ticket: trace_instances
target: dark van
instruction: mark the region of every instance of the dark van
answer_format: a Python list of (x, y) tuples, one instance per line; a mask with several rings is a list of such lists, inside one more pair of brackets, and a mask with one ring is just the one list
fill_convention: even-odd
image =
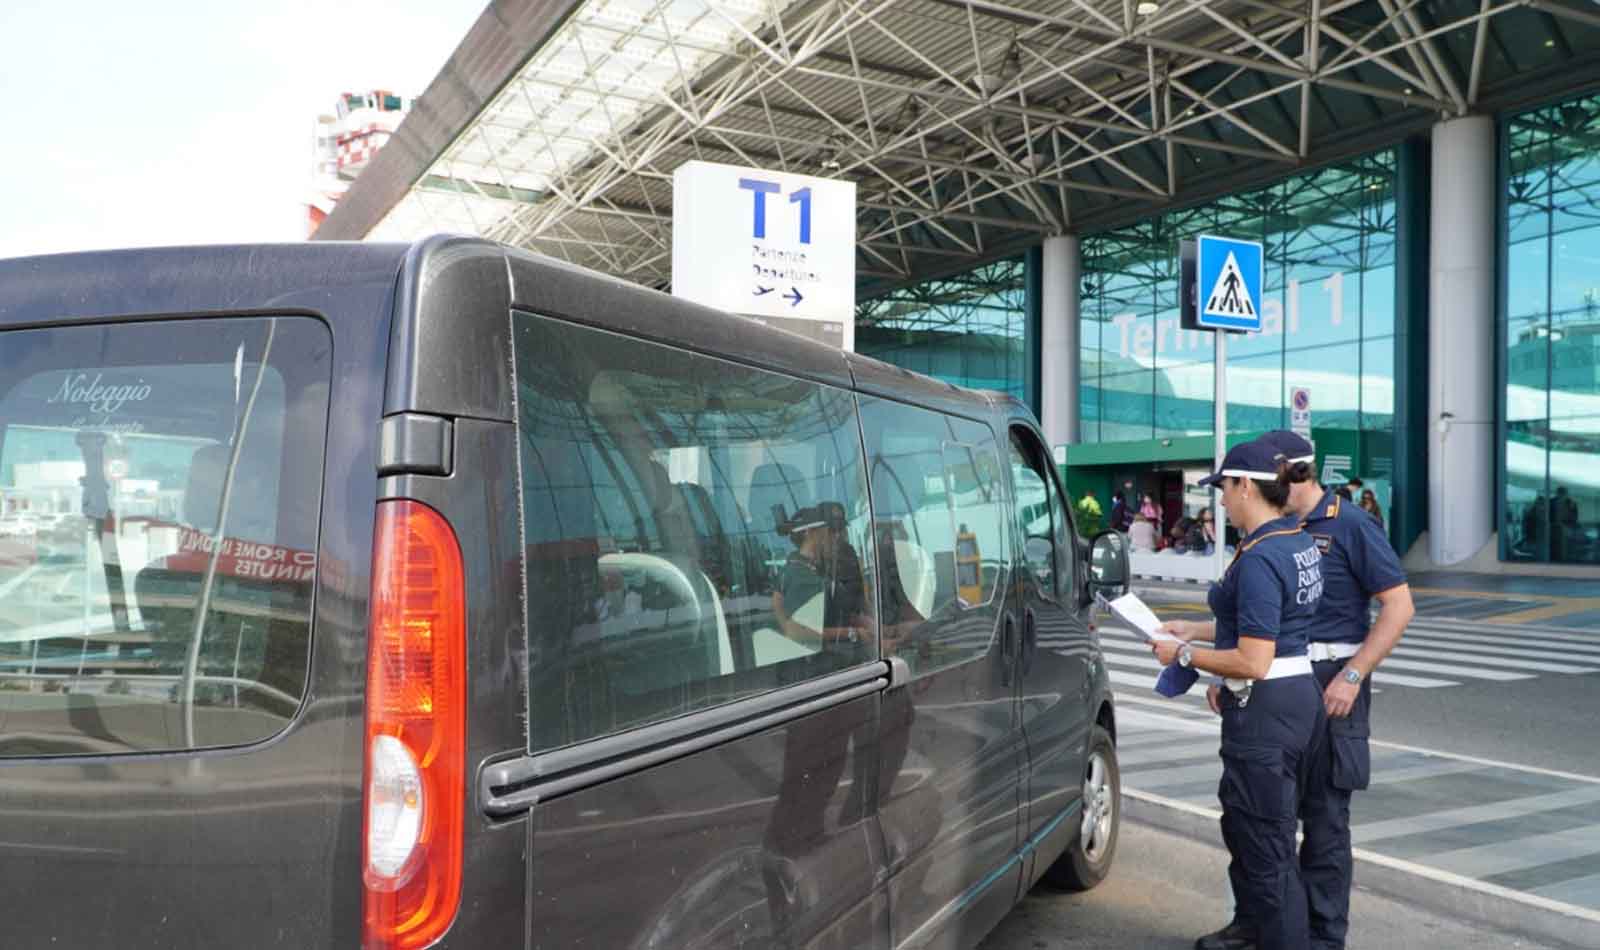
[(320, 244), (88, 253), (0, 262), (0, 674), (0, 945), (66, 948), (880, 948), (973, 946), (1039, 879), (1084, 889), (1105, 876), (1116, 846), (1119, 809), (1114, 708), (1090, 613), (1094, 594), (1126, 588), (1126, 558), (1115, 534), (1081, 543), (1035, 420), (1012, 398), (953, 387), (625, 283), (482, 241), (440, 237), (413, 246)]

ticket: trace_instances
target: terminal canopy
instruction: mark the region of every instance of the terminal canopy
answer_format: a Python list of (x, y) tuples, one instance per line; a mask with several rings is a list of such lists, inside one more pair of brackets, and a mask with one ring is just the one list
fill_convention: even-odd
[(398, 132), (319, 230), (318, 238), (409, 239), (435, 230), (480, 234), (659, 288), (671, 283), (672, 172), (682, 162), (698, 159), (850, 179), (858, 185), (858, 298), (998, 260), (1051, 234), (1099, 230), (1397, 141), (1444, 118), (1511, 106), (1600, 78), (1600, 6), (1576, 0), (624, 0), (504, 0), (488, 7)]

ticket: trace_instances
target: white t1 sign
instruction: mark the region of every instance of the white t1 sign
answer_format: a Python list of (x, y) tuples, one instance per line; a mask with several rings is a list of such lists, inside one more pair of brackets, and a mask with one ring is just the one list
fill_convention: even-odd
[(855, 183), (698, 161), (689, 161), (674, 172), (672, 285), (674, 295), (730, 312), (755, 316), (843, 347), (852, 349), (855, 294)]

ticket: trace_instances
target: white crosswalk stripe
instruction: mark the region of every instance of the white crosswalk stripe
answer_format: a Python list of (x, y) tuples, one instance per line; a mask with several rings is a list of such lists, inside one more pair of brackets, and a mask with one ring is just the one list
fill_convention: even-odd
[(1587, 656), (1600, 656), (1600, 635), (1588, 643), (1559, 640), (1548, 640), (1513, 633), (1491, 634), (1409, 628), (1401, 642), (1412, 641), (1440, 642), (1463, 645), (1476, 644), (1506, 648), (1533, 649), (1549, 652), (1569, 652), (1574, 655)]
[[(1458, 686), (1464, 683), (1509, 683), (1534, 679), (1542, 675), (1600, 674), (1600, 631), (1586, 640), (1566, 633), (1546, 637), (1538, 628), (1498, 629), (1489, 623), (1414, 624), (1389, 659), (1382, 666), (1374, 679), (1380, 688), (1397, 687), (1429, 689)], [(1102, 652), (1114, 683), (1120, 686), (1152, 688), (1160, 667), (1144, 640), (1132, 631), (1117, 625), (1100, 625)], [(1197, 688), (1188, 698), (1203, 695)]]
[(1477, 679), (1500, 681), (1513, 681), (1535, 678), (1530, 674), (1522, 674), (1500, 670), (1483, 669), (1470, 663), (1450, 664), (1427, 662), (1409, 659), (1398, 651), (1384, 662), (1377, 675), (1380, 682), (1387, 682), (1392, 678), (1389, 672), (1391, 668)]
[(1112, 667), (1108, 667), (1107, 674), (1111, 682), (1116, 685), (1137, 688), (1148, 692), (1154, 690), (1157, 680), (1155, 675), (1140, 675), (1128, 672)]
[(1547, 658), (1555, 654), (1566, 653), (1578, 661), (1600, 665), (1600, 653), (1570, 651), (1564, 647), (1554, 649), (1533, 649), (1523, 646), (1497, 646), (1480, 643), (1441, 639), (1409, 633), (1401, 640), (1404, 647), (1425, 647), (1431, 649), (1452, 649), (1479, 655), (1489, 655), (1528, 658)]
[[(1587, 635), (1570, 628), (1550, 628), (1530, 625), (1504, 626), (1475, 621), (1450, 621), (1426, 618), (1411, 623), (1403, 641), (1374, 677), (1379, 688), (1437, 689), (1459, 686), (1465, 683), (1515, 683), (1547, 675), (1600, 674), (1600, 630)], [(1152, 695), (1160, 666), (1143, 639), (1128, 629), (1102, 623), (1098, 628), (1101, 651), (1110, 678), (1119, 690)], [(1065, 656), (1085, 656), (1091, 649), (1081, 635), (1053, 634), (1040, 636), (1037, 648)], [(997, 639), (989, 632), (974, 632), (940, 640), (947, 648), (977, 652), (996, 648)], [(1195, 688), (1183, 701), (1203, 705), (1204, 689)]]
[(1443, 633), (1471, 632), (1493, 632), (1510, 639), (1520, 639), (1524, 636), (1536, 637), (1540, 639), (1573, 642), (1581, 644), (1593, 644), (1600, 641), (1600, 631), (1564, 627), (1521, 624), (1492, 624), (1455, 620), (1443, 620), (1435, 618), (1416, 618), (1408, 625), (1408, 629), (1416, 631), (1435, 631)]
[(1419, 644), (1410, 644), (1396, 651), (1397, 655), (1410, 656), (1426, 655), (1431, 658), (1453, 660), (1464, 664), (1563, 673), (1590, 673), (1600, 671), (1595, 667), (1580, 666), (1572, 663), (1560, 663), (1470, 652), (1466, 650), (1438, 649)]

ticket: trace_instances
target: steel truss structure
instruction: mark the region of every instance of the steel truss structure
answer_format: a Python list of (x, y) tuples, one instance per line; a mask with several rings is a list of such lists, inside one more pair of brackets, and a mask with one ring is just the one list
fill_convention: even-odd
[(1567, 88), (1600, 80), (1600, 7), (1584, 0), (587, 0), (567, 0), (571, 8), (473, 113), (440, 133), (441, 148), (419, 157), (414, 149), (385, 150), (391, 178), (413, 161), (403, 196), (381, 207), (339, 207), (319, 237), (408, 238), (438, 230), (481, 234), (657, 287), (671, 283), (671, 173), (683, 161), (701, 159), (851, 179), (858, 184), (857, 261), (862, 297), (1000, 258), (1049, 234), (1098, 230), (1385, 144), (1440, 120), (1508, 103), (1544, 82)]

